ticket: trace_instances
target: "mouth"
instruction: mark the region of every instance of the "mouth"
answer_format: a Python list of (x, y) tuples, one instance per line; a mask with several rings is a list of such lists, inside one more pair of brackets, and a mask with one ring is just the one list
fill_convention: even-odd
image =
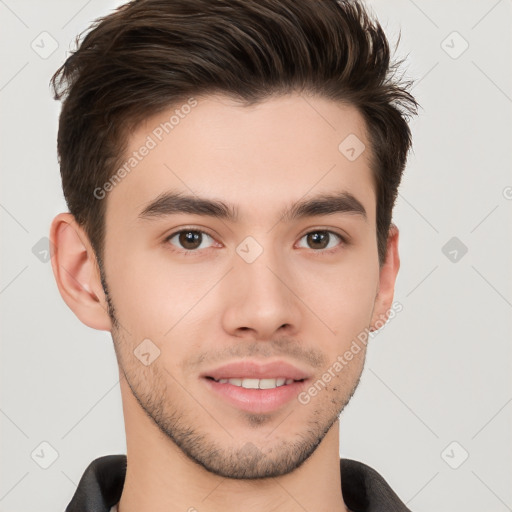
[(255, 379), (257, 378), (224, 378), (218, 379), (208, 376), (206, 378), (222, 384), (229, 384), (247, 389), (261, 389), (259, 390), (274, 389), (283, 386), (289, 385), (295, 382), (302, 382), (306, 379), (296, 379), (298, 380), (283, 377), (275, 378)]
[(292, 402), (304, 388), (310, 379), (310, 375), (294, 366), (279, 361), (263, 365), (253, 361), (242, 361), (237, 363), (233, 363), (205, 372), (200, 376), (210, 392), (217, 398), (240, 410), (260, 414), (273, 412)]

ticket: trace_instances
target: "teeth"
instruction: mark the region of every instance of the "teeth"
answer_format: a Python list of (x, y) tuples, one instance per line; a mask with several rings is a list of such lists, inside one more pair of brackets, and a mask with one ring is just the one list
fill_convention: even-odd
[(259, 389), (271, 389), (277, 387), (277, 379), (261, 379), (259, 382)]
[(258, 379), (246, 378), (242, 380), (241, 387), (248, 389), (258, 389), (259, 387), (260, 380)]
[(262, 379), (247, 378), (243, 379), (238, 378), (224, 379), (226, 378), (217, 380), (217, 382), (222, 383), (230, 383), (230, 384), (248, 389), (271, 389), (285, 385), (289, 385), (295, 381), (292, 379), (279, 378), (275, 379), (270, 378)]

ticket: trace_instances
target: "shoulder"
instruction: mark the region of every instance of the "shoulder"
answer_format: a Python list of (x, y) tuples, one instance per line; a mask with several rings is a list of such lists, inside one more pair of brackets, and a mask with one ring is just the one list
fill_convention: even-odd
[(376, 470), (361, 462), (350, 459), (342, 459), (340, 461), (342, 494), (346, 505), (351, 509), (367, 512), (411, 512), (386, 481)]

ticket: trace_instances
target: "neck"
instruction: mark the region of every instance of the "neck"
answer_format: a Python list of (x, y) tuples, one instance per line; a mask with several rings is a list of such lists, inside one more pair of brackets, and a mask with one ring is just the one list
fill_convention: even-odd
[(239, 512), (241, 503), (245, 512), (259, 511), (302, 512), (309, 509), (317, 512), (348, 511), (342, 498), (339, 456), (339, 422), (335, 422), (316, 450), (301, 466), (290, 473), (279, 477), (253, 480), (229, 479), (211, 473), (191, 460), (166, 436), (156, 426), (135, 401), (128, 391), (123, 397), (127, 447), (127, 470), (122, 495), (118, 506), (119, 512), (151, 511), (156, 512), (212, 512), (220, 510), (224, 512)]

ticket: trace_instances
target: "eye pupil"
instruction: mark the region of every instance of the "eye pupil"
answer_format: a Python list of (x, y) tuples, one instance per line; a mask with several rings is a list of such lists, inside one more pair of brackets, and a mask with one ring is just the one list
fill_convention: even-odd
[(180, 233), (179, 238), (180, 244), (186, 249), (191, 249), (189, 250), (196, 249), (201, 243), (201, 237), (202, 237), (201, 233), (194, 231), (184, 231)]
[[(308, 234), (308, 243), (313, 242), (312, 246), (317, 246), (313, 248), (318, 248), (322, 249), (326, 247), (328, 245), (329, 235), (327, 232), (323, 232), (319, 231), (320, 232), (315, 232)], [(318, 245), (318, 242), (320, 242), (320, 245)]]

